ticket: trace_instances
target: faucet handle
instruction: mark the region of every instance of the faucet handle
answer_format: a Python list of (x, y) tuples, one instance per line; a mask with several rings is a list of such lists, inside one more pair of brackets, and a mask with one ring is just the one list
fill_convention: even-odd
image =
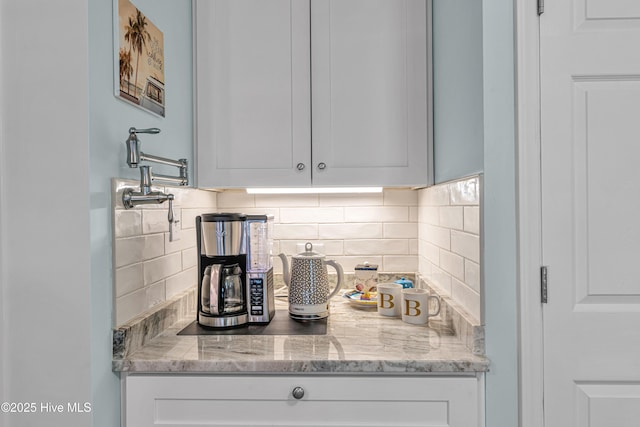
[(156, 128), (138, 129), (134, 127), (129, 127), (129, 136), (125, 142), (127, 150), (127, 163), (130, 168), (136, 168), (141, 161), (140, 142), (137, 136), (138, 133), (155, 134), (159, 133), (160, 129)]
[(140, 133), (149, 134), (156, 134), (160, 133), (160, 129), (158, 128), (136, 129), (138, 128), (132, 127), (130, 128), (129, 129), (129, 133), (132, 134)]

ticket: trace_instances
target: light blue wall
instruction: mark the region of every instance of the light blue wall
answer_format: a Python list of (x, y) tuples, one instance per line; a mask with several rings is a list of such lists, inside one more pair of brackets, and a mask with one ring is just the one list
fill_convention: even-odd
[(435, 182), (439, 183), (477, 173), (483, 171), (483, 63), (482, 2), (477, 0), (458, 0), (454, 1), (433, 1), (433, 55), (434, 95), (434, 170)]
[(512, 427), (518, 425), (517, 320), (516, 237), (515, 152), (514, 33), (512, 0), (457, 0), (453, 1), (434, 1), (433, 8), (434, 24), (434, 142), (435, 182), (441, 182), (483, 171), (483, 258), (485, 327), (487, 355), (491, 361), (491, 368), (486, 377), (486, 425), (492, 427)]
[(516, 207), (515, 96), (514, 14), (513, 0), (484, 0), (482, 13), (483, 29), (483, 60), (484, 162), (484, 225), (484, 248), (483, 252), (486, 350), (491, 362), (491, 368), (486, 377), (486, 411), (487, 427), (512, 427), (518, 425), (517, 302)]
[[(114, 427), (120, 424), (119, 377), (111, 371), (111, 334), (113, 311), (112, 237), (110, 181), (113, 177), (129, 178), (139, 180), (139, 170), (128, 168), (125, 162), (125, 141), (129, 127), (158, 127), (162, 132), (158, 135), (141, 135), (142, 149), (148, 153), (170, 158), (187, 158), (190, 166), (189, 179), (193, 183), (192, 39), (191, 0), (134, 0), (133, 2), (164, 34), (165, 51), (166, 118), (156, 117), (114, 97), (114, 42), (112, 21), (113, 0), (90, 0), (89, 5), (89, 127), (90, 178), (91, 270), (91, 315), (93, 414), (94, 426)], [(178, 169), (152, 166), (155, 172), (176, 175)]]

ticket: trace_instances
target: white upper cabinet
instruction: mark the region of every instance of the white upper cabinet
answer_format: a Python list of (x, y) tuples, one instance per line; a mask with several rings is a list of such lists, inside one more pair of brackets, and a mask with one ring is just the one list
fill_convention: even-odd
[(429, 92), (430, 14), (426, 0), (197, 0), (195, 9), (196, 55), (197, 176), (199, 187), (379, 185), (386, 186), (419, 186), (431, 183), (430, 96)]
[[(310, 185), (312, 169), (308, 166), (311, 155), (310, 136), (310, 64), (309, 57), (310, 29), (308, 0), (204, 0), (196, 2), (195, 12), (196, 26), (196, 153), (198, 187), (229, 187), (295, 185)], [(298, 171), (297, 163), (303, 163), (304, 169)]]
[(312, 115), (312, 137), (313, 181), (314, 185), (337, 185), (345, 183), (352, 185), (424, 185), (429, 183), (430, 160), (428, 126), (427, 9), (425, 0), (311, 0)]

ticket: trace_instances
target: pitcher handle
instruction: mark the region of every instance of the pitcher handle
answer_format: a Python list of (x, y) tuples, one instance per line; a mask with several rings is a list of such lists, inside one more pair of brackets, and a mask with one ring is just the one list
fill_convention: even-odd
[(344, 280), (344, 275), (342, 266), (340, 264), (333, 260), (326, 260), (325, 263), (333, 267), (336, 271), (338, 276), (338, 280), (336, 285), (334, 289), (330, 294), (327, 299), (331, 299), (334, 295), (336, 295), (341, 288), (342, 284)]
[(281, 254), (276, 255), (281, 259), (283, 267), (283, 281), (286, 287), (290, 287), (290, 278), (291, 278), (288, 259), (284, 253), (279, 253)]

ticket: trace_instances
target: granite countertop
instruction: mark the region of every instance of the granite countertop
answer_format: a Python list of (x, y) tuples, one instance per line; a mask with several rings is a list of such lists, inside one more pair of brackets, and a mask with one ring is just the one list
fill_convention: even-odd
[[(488, 371), (489, 359), (474, 353), (460, 336), (445, 322), (437, 317), (431, 318), (428, 326), (409, 325), (400, 319), (380, 316), (375, 309), (356, 307), (345, 298), (336, 295), (331, 301), (326, 335), (176, 335), (196, 319), (192, 310), (134, 350), (116, 351), (114, 342), (113, 370), (121, 372), (152, 373), (375, 373), (468, 373)], [(286, 300), (276, 298), (277, 316), (286, 316)]]

